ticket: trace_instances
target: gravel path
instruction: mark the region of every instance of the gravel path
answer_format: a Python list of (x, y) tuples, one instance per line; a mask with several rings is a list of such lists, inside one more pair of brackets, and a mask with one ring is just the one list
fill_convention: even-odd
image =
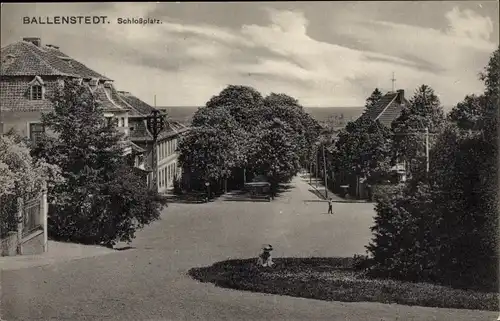
[(275, 249), (274, 256), (346, 256), (364, 252), (364, 246), (370, 239), (369, 227), (372, 223), (373, 205), (365, 203), (339, 203), (334, 205), (335, 215), (327, 215), (327, 205), (322, 202), (304, 202), (315, 198), (304, 181), (298, 177), (292, 182), (295, 187), (273, 202), (245, 202), (220, 200), (206, 204), (171, 204), (165, 211), (161, 220), (142, 230), (132, 244), (136, 248), (93, 257), (77, 259), (41, 266), (1, 272), (2, 316), (5, 320), (201, 320), (312, 320), (372, 321), (389, 320), (454, 321), (495, 320), (499, 315), (491, 312), (426, 308), (370, 303), (352, 303), (328, 302), (237, 291), (217, 288), (210, 284), (201, 284), (189, 278), (186, 273), (191, 267), (208, 265), (225, 259), (255, 257), (263, 243), (271, 243)]

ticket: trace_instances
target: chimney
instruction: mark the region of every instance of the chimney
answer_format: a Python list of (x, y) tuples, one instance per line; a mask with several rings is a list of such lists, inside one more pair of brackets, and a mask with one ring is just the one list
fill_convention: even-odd
[(404, 90), (402, 89), (398, 89), (400, 90), (397, 90), (398, 95), (397, 100), (398, 103), (401, 104), (404, 102)]
[(33, 44), (37, 46), (37, 47), (41, 47), (41, 38), (37, 37), (27, 37), (23, 38), (23, 41), (32, 43)]

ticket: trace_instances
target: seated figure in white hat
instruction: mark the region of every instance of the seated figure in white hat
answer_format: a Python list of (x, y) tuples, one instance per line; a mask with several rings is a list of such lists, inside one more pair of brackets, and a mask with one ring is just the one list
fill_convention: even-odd
[(273, 249), (272, 245), (269, 244), (263, 247), (262, 252), (259, 256), (258, 260), (257, 265), (264, 267), (272, 267), (274, 264), (272, 260), (271, 252)]

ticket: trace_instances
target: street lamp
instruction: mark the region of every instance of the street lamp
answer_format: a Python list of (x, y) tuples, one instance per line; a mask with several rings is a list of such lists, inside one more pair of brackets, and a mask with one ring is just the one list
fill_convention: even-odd
[(146, 117), (148, 131), (152, 134), (153, 138), (152, 155), (152, 159), (151, 163), (153, 171), (151, 187), (157, 189), (157, 159), (156, 152), (158, 135), (165, 129), (166, 123), (166, 115), (161, 113), (159, 110), (154, 110), (150, 115)]

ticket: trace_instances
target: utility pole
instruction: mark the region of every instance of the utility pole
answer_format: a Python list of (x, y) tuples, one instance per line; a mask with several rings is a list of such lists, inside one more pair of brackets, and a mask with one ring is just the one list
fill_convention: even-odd
[(318, 160), (319, 156), (318, 154), (319, 150), (316, 150), (316, 180), (315, 178), (316, 184), (316, 188), (318, 188), (318, 184), (319, 172), (319, 164)]
[(395, 90), (395, 81), (396, 81), (395, 77), (395, 73), (393, 71), (391, 80), (392, 82), (392, 92), (396, 91)]
[(322, 146), (323, 161), (324, 171), (324, 175), (325, 193), (325, 199), (329, 198), (328, 197), (328, 193), (327, 176), (326, 159), (325, 155), (325, 151), (324, 144)]
[(310, 167), (309, 173), (310, 181), (310, 185), (312, 185), (312, 163), (313, 165), (311, 158), (309, 162), (310, 164), (309, 168)]

